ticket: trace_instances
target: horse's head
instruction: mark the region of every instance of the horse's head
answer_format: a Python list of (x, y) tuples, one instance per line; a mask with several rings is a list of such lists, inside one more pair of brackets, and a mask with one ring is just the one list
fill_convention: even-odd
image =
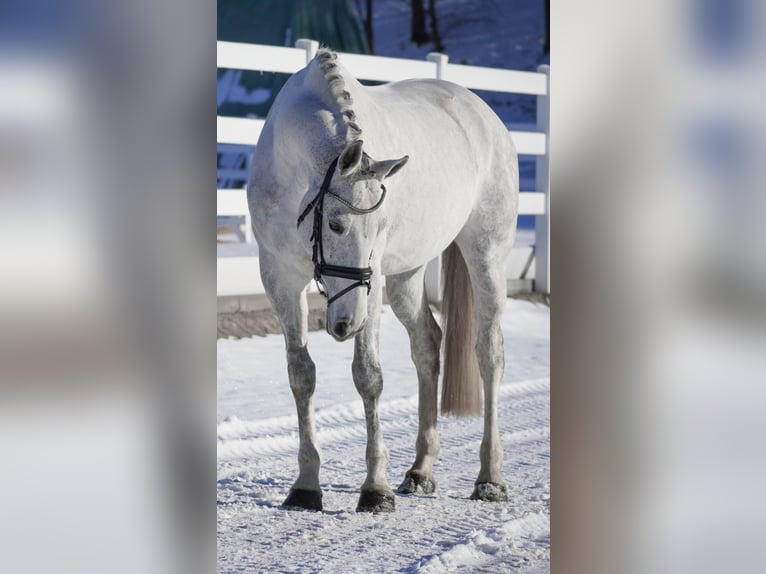
[(337, 166), (331, 166), (317, 197), (321, 203), (319, 215), (315, 214), (314, 244), (316, 249), (315, 272), (319, 274), (328, 298), (327, 331), (337, 340), (345, 340), (356, 334), (364, 326), (367, 316), (367, 298), (372, 282), (380, 283), (380, 264), (383, 246), (380, 238), (386, 226), (385, 210), (381, 209), (386, 192), (383, 181), (394, 174), (406, 164), (408, 156), (394, 160), (375, 161), (363, 152), (362, 140), (355, 140), (347, 145), (337, 160)]

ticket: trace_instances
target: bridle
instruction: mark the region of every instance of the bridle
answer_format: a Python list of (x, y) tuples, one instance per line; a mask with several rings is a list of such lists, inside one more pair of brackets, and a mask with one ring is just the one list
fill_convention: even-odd
[[(324, 199), (326, 195), (332, 196), (356, 214), (367, 214), (376, 210), (381, 206), (386, 194), (386, 188), (381, 183), (382, 195), (376, 204), (369, 208), (359, 208), (328, 189), (337, 165), (339, 157), (336, 157), (331, 163), (326, 173), (319, 192), (303, 211), (296, 222), (298, 228), (311, 210), (314, 210), (313, 231), (310, 239), (312, 243), (312, 261), (314, 265), (314, 278), (320, 292), (328, 299), (327, 304), (329, 305), (342, 296), (357, 287), (366, 286), (368, 296), (371, 288), (371, 279), (373, 272), (371, 267), (351, 267), (327, 264), (324, 257), (322, 235)], [(356, 281), (330, 298), (322, 276), (334, 277)]]

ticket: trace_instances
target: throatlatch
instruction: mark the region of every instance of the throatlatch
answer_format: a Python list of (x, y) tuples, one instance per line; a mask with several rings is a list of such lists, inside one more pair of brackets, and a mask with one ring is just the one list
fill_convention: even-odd
[[(371, 288), (371, 279), (373, 272), (371, 267), (351, 267), (328, 264), (324, 259), (322, 236), (324, 199), (326, 195), (332, 196), (356, 214), (367, 214), (376, 210), (381, 206), (386, 194), (386, 188), (381, 183), (382, 195), (376, 204), (369, 208), (359, 208), (328, 189), (337, 165), (339, 157), (336, 157), (330, 164), (318, 193), (302, 212), (297, 221), (298, 228), (312, 209), (314, 213), (313, 230), (310, 240), (312, 244), (312, 261), (314, 265), (314, 277), (320, 293), (328, 299), (328, 305), (356, 287), (366, 286), (368, 296)], [(322, 276), (329, 276), (356, 281), (330, 298)]]

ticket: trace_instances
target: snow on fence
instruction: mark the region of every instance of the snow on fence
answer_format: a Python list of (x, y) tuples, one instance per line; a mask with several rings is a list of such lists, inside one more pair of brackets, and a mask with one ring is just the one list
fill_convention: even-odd
[[(448, 80), (468, 88), (533, 95), (537, 96), (537, 131), (510, 131), (519, 154), (534, 155), (536, 159), (536, 190), (523, 190), (520, 196), (519, 215), (535, 215), (535, 247), (514, 248), (507, 266), (510, 275), (518, 275), (519, 267), (528, 270), (533, 253), (535, 258), (535, 291), (550, 292), (550, 203), (548, 147), (549, 123), (549, 66), (539, 66), (538, 73), (453, 64), (449, 63), (447, 54), (430, 53), (425, 61), (343, 53), (338, 53), (344, 65), (356, 78), (377, 81), (394, 81), (412, 78), (434, 78)], [(244, 295), (263, 292), (257, 264), (257, 246), (253, 240), (245, 191), (219, 189), (217, 193), (217, 216), (244, 216), (246, 223), (245, 244), (218, 244), (218, 295)], [(298, 39), (294, 48), (217, 41), (217, 66), (221, 68), (270, 72), (293, 73), (304, 67), (314, 57), (319, 45), (315, 40)], [(256, 145), (265, 120), (218, 116), (217, 121), (217, 140), (219, 144)], [(439, 298), (440, 263), (438, 258), (429, 264), (426, 276), (426, 285), (429, 298), (435, 301)]]

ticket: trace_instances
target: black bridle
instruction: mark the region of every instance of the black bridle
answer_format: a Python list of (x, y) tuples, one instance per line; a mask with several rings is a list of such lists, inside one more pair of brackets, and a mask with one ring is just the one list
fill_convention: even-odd
[[(336, 300), (356, 287), (366, 286), (368, 296), (371, 288), (371, 279), (373, 272), (371, 267), (351, 267), (327, 264), (324, 257), (322, 235), (324, 199), (326, 195), (332, 196), (356, 214), (367, 214), (376, 210), (381, 206), (386, 194), (385, 186), (381, 185), (382, 193), (380, 198), (376, 204), (369, 208), (359, 208), (328, 189), (338, 162), (337, 156), (329, 166), (320, 189), (318, 193), (301, 214), (296, 222), (298, 228), (311, 210), (314, 210), (313, 231), (310, 239), (313, 243), (312, 248), (312, 261), (314, 265), (314, 278), (320, 292), (328, 299), (327, 304), (329, 305)], [(322, 276), (334, 277), (356, 281), (330, 298)]]

